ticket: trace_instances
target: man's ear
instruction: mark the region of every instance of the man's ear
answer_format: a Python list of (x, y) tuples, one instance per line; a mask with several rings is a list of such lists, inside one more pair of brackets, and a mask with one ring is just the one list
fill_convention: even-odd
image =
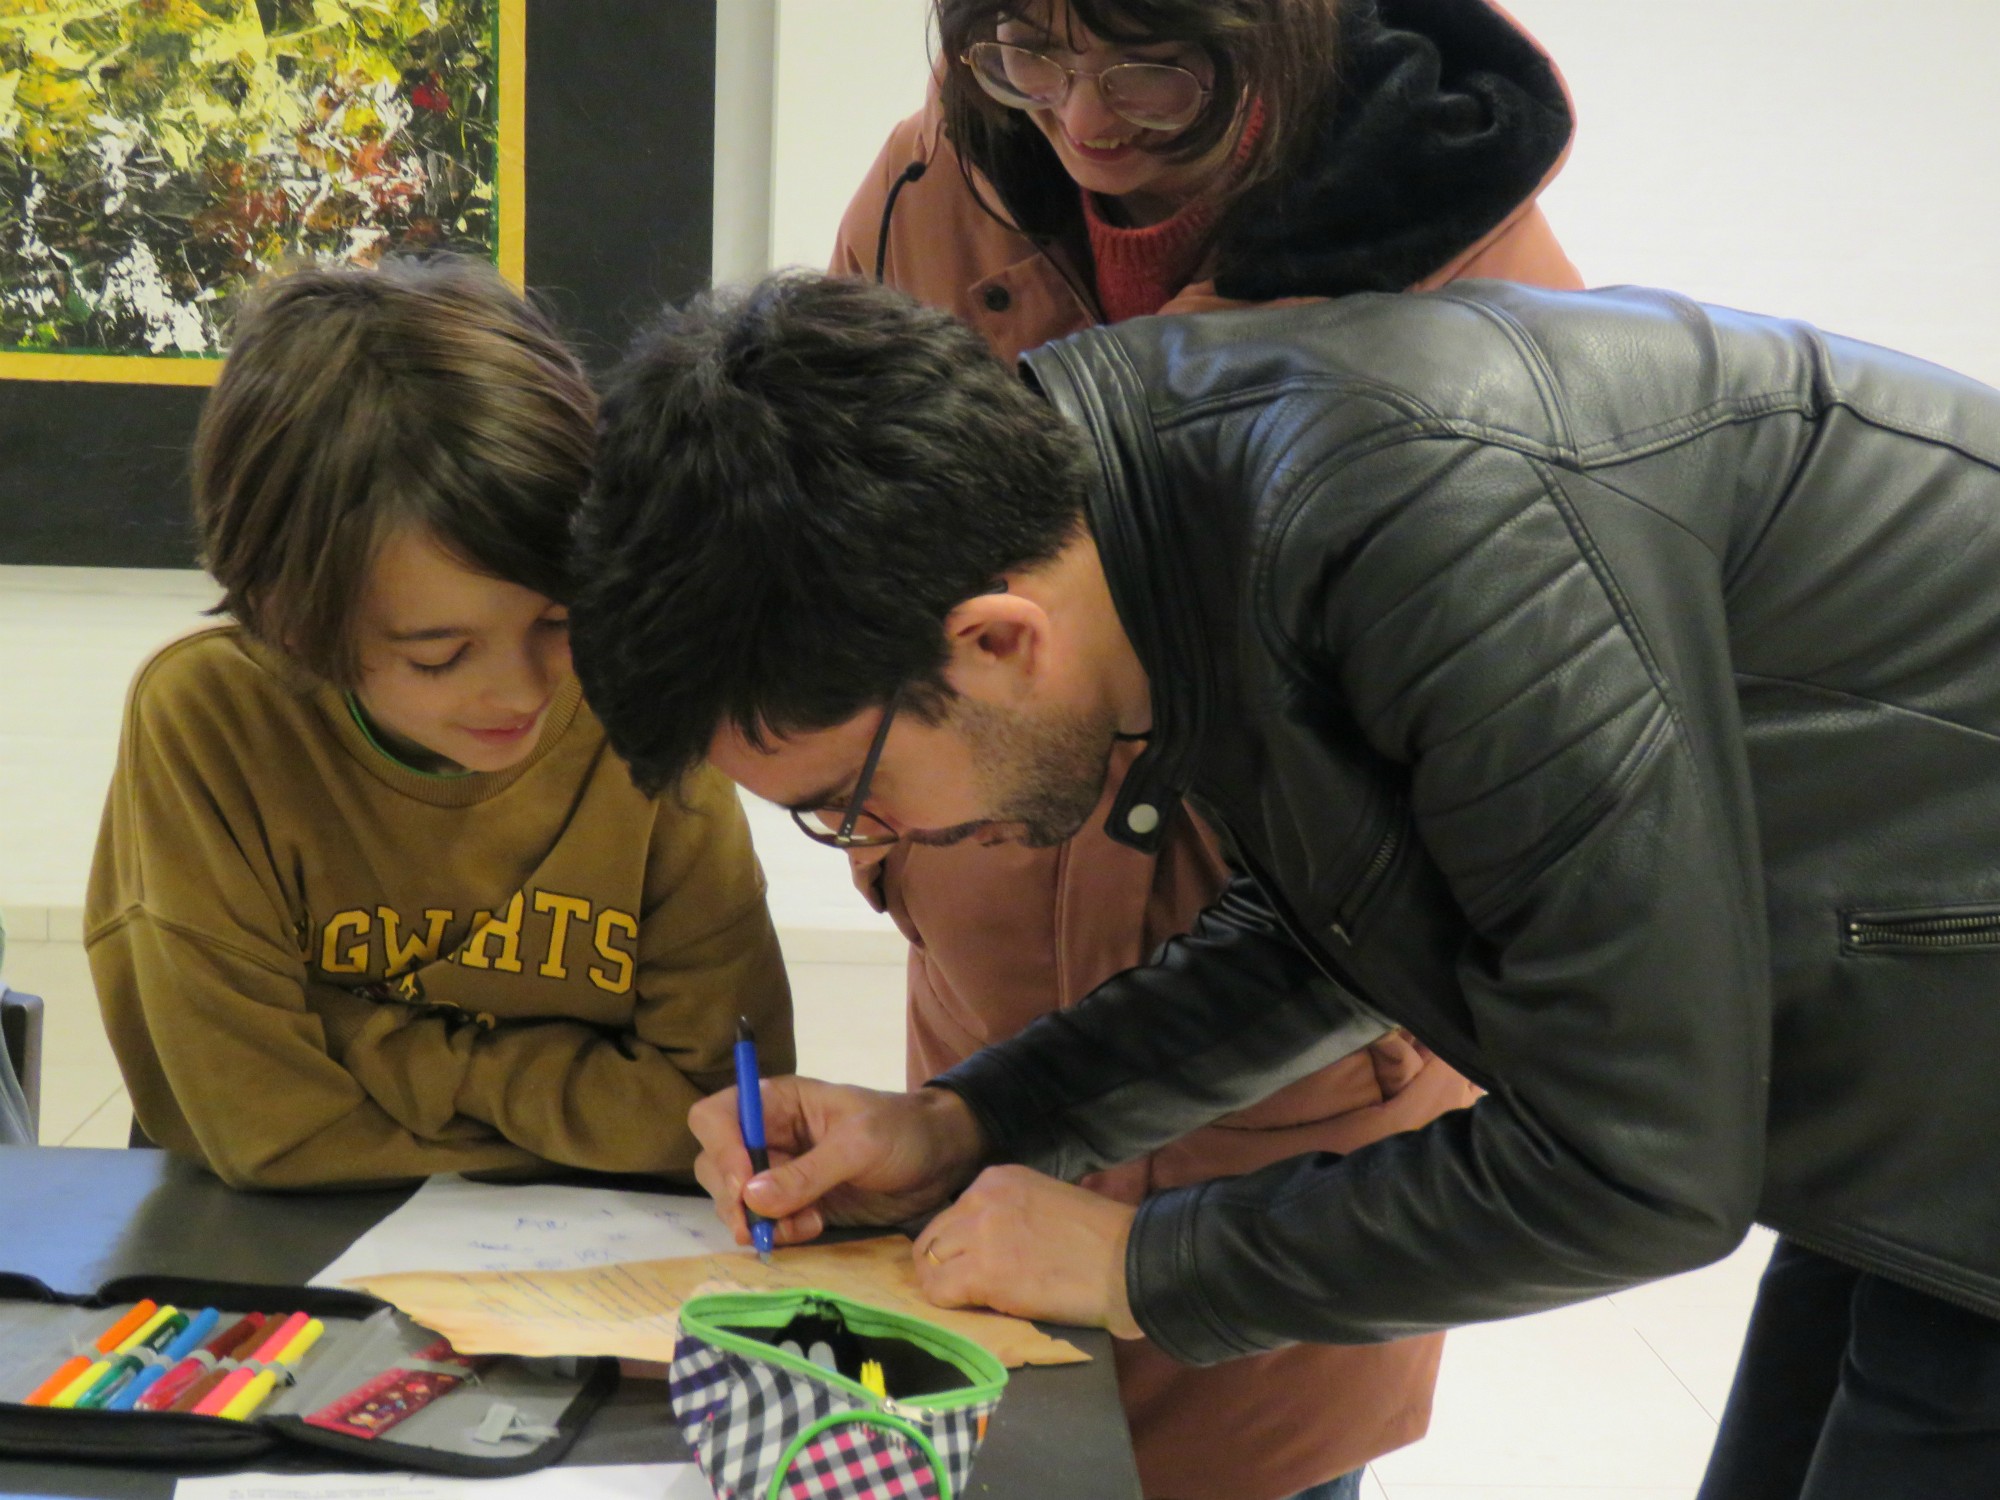
[(1006, 704), (1037, 694), (1048, 671), (1052, 644), (1050, 617), (1040, 604), (1017, 593), (983, 593), (962, 602), (946, 618), (944, 626), (949, 652), (945, 675), (954, 691), (994, 704)]

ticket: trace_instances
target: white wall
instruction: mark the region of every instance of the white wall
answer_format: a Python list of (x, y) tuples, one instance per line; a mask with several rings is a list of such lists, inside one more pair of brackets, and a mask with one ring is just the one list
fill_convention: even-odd
[(777, 0), (721, 0), (716, 23), (716, 91), (712, 265), (716, 282), (753, 278), (769, 265), (773, 113), (773, 58), (776, 46)]
[(1984, 0), (1510, 0), (1509, 10), (1538, 35), (1562, 66), (1576, 95), (1580, 126), (1573, 159), (1544, 202), (1580, 270), (1594, 283), (1629, 281), (1671, 286), (1722, 304), (1806, 318), (1832, 330), (1900, 347), (2000, 385), (2000, 315), (1994, 281), (2000, 270), (2000, 95), (1990, 76), (2000, 53), (2000, 4)]
[(921, 106), (928, 76), (928, 0), (778, 0), (770, 265), (826, 266), (844, 206), (877, 154), (891, 126)]
[[(1995, 313), (1995, 278), (2000, 269), (2000, 94), (1988, 77), (2000, 51), (2000, 0), (1509, 0), (1508, 9), (1550, 48), (1574, 89), (1581, 124), (1573, 158), (1545, 200), (1549, 214), (1584, 275), (1595, 284), (1636, 281), (1672, 287), (1724, 304), (1808, 318), (1834, 330), (1898, 346), (2000, 384), (2000, 316)], [(779, 0), (770, 264), (824, 264), (843, 208), (891, 125), (918, 106), (927, 69), (924, 0)]]

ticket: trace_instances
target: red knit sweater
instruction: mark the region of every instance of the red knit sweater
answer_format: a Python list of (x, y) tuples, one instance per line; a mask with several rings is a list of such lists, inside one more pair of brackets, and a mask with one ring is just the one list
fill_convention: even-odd
[[(1093, 193), (1079, 189), (1095, 267), (1097, 296), (1107, 323), (1157, 313), (1194, 277), (1216, 215), (1213, 199), (1197, 199), (1163, 222), (1142, 228), (1121, 227), (1106, 220)], [(1264, 122), (1261, 102), (1252, 105), (1234, 155), (1240, 163), (1252, 148)]]

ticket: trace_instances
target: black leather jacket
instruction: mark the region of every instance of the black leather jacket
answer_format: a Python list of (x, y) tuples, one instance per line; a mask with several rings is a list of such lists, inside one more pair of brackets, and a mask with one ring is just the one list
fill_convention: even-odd
[(1184, 794), (1228, 839), (1243, 874), (1188, 938), (941, 1079), (969, 1101), (1003, 1158), (1071, 1177), (1138, 1153), (1309, 1072), (1396, 1022), (1490, 1091), (1476, 1106), (1343, 1158), (1317, 1156), (1152, 1198), (1136, 1220), (1126, 1268), (1137, 1320), (1170, 1353), (1201, 1363), (1300, 1340), (1362, 1342), (1543, 1309), (1714, 1260), (1759, 1220), (1835, 1258), (2000, 1316), (2000, 393), (1916, 361), (1788, 324), (1637, 290), (1566, 294), (1471, 282), (1440, 293), (1120, 324), (1034, 351), (1030, 375), (1097, 448), (1102, 480), (1090, 516), (1119, 613), (1152, 681), (1154, 733), (1112, 816), (1130, 842)]

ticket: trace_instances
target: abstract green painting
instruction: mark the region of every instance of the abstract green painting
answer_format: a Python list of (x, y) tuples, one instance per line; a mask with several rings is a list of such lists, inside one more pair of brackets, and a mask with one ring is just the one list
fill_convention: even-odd
[(439, 247), (491, 258), (519, 283), (520, 0), (0, 0), (0, 377), (203, 384), (213, 379), (236, 300), (265, 271), (306, 261), (368, 264), (390, 250)]

